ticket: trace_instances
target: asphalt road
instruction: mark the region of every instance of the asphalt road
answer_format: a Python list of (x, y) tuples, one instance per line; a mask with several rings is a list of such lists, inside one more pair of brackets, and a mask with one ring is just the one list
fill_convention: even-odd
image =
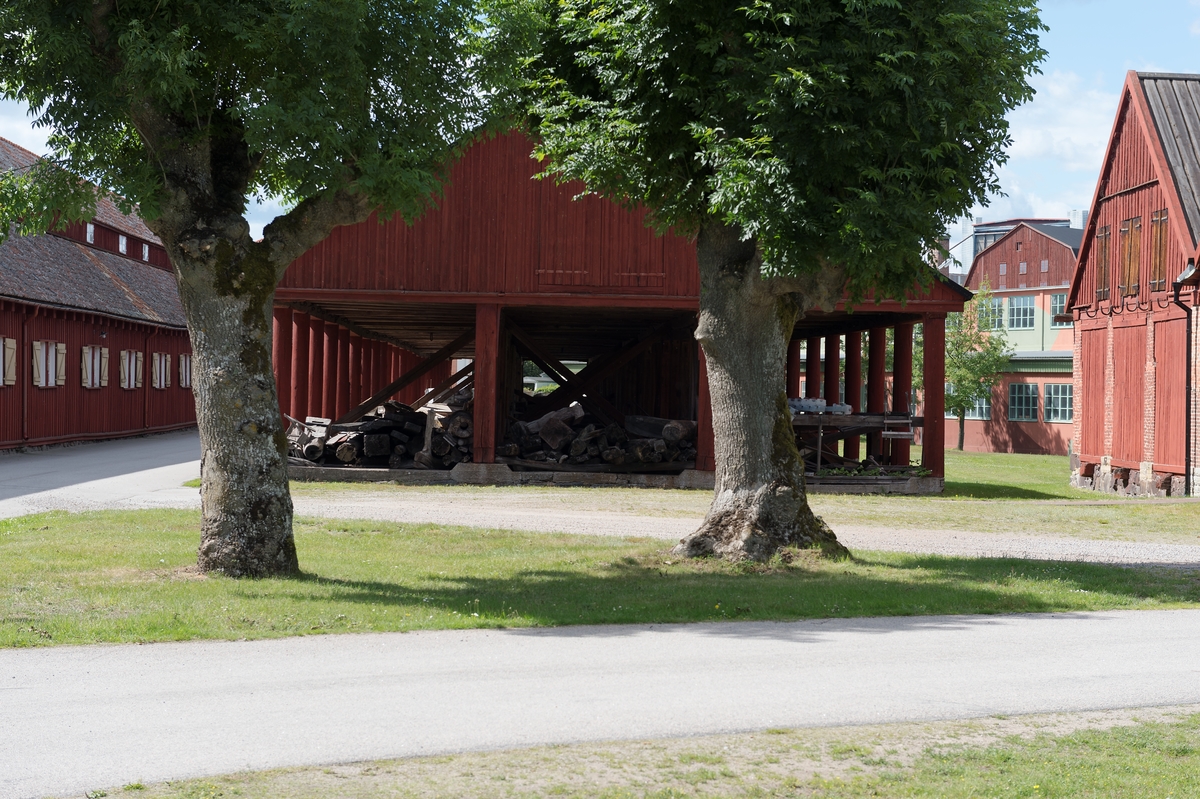
[(30, 797), (250, 769), (582, 741), (679, 736), (769, 728), (968, 718), (990, 715), (1199, 703), (1200, 695), (1200, 610), (1052, 615), (831, 620), (794, 623), (738, 623), (310, 637), (267, 641), (75, 647), (0, 651), (0, 797)]

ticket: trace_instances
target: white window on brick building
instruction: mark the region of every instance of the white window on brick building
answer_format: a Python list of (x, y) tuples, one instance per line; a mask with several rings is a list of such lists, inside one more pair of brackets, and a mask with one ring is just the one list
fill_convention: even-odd
[(1008, 309), (1008, 329), (1032, 329), (1035, 325), (1035, 304), (1033, 296), (1019, 296), (1009, 298)]
[(1046, 422), (1071, 422), (1073, 418), (1073, 384), (1067, 383), (1063, 384), (1045, 384), (1045, 401), (1044, 416)]
[(0, 337), (0, 388), (16, 385), (17, 372), (17, 342), (14, 338)]
[(1060, 328), (1067, 327), (1071, 327), (1073, 323), (1070, 321), (1057, 321), (1058, 317), (1066, 315), (1066, 293), (1055, 293), (1051, 295), (1051, 326)]
[(181, 354), (179, 357), (179, 385), (181, 388), (190, 389), (192, 384), (192, 354)]
[(151, 366), (152, 386), (156, 389), (165, 389), (171, 386), (171, 355), (167, 353), (156, 352), (152, 354)]
[(108, 348), (97, 346), (83, 346), (82, 350), (81, 369), (82, 387), (89, 389), (96, 389), (108, 386), (109, 355)]
[(66, 347), (65, 343), (44, 340), (32, 342), (32, 382), (35, 387), (44, 388), (52, 388), (66, 384)]
[(1009, 421), (1034, 422), (1038, 421), (1038, 384), (1012, 383), (1009, 387), (1009, 396), (1008, 417)]
[(120, 352), (119, 364), (121, 388), (130, 390), (142, 387), (144, 370), (143, 353), (138, 351), (124, 350)]
[(977, 401), (974, 407), (967, 409), (964, 415), (964, 419), (985, 420), (991, 420), (991, 404), (990, 397), (986, 397)]

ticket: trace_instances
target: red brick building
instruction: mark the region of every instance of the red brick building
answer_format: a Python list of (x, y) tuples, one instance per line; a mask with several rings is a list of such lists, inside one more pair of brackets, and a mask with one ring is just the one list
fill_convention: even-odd
[(1179, 495), (1195, 484), (1196, 446), (1196, 348), (1193, 316), (1198, 298), (1193, 280), (1181, 284), (1177, 302), (1173, 284), (1196, 256), (1200, 223), (1200, 75), (1128, 73), (1092, 206), (1068, 303), (1075, 319), (1074, 388), (1077, 404), (1073, 435), (1072, 483), (1107, 491)]
[[(0, 449), (126, 436), (195, 425), (195, 408), (191, 388), (190, 344), (175, 283), (164, 248), (139, 219), (121, 213), (109, 200), (101, 201), (94, 221), (48, 235), (8, 238), (0, 248)], [(37, 156), (0, 138), (0, 170), (28, 169)]]

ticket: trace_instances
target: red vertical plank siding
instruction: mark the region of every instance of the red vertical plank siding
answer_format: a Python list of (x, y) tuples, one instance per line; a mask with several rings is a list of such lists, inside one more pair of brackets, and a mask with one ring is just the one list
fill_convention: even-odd
[(827, 403), (832, 404), (841, 402), (840, 372), (841, 366), (841, 337), (836, 335), (825, 337), (824, 386), (824, 393)]
[(309, 333), (308, 402), (308, 415), (323, 418), (322, 407), (324, 364), (324, 321), (310, 316)]
[(292, 309), (275, 307), (274, 312), (273, 337), (273, 364), (275, 372), (278, 398), (282, 414), (293, 415), (291, 409), (291, 378), (292, 356)]
[(1144, 374), (1146, 355), (1146, 330), (1144, 324), (1134, 327), (1114, 328), (1113, 352), (1114, 374), (1113, 416), (1111, 423), (1113, 435), (1112, 458), (1137, 465), (1143, 460)]
[(338, 339), (338, 326), (326, 321), (323, 325), (323, 366), (322, 370), (321, 415), (326, 418), (336, 418), (336, 410)]
[(813, 337), (806, 340), (805, 394), (805, 398), (819, 398), (821, 390), (821, 353), (820, 349), (821, 339)]
[(1186, 352), (1186, 324), (1183, 318), (1155, 324), (1154, 334), (1155, 340), (1155, 438), (1154, 467), (1156, 471), (1166, 471), (1182, 474), (1184, 470), (1185, 450), (1186, 370), (1180, 367), (1182, 360), (1179, 355)]
[(0, 447), (13, 445), (22, 441), (22, 424), (24, 416), (24, 401), (25, 387), (27, 380), (23, 354), (29, 349), (22, 336), (26, 314), (33, 309), (0, 300), (0, 337), (14, 340), (16, 344), (16, 384), (7, 387), (0, 378)]
[(1081, 331), (1081, 349), (1082, 393), (1086, 401), (1080, 403), (1078, 411), (1082, 415), (1081, 432), (1081, 454), (1097, 462), (1104, 453), (1105, 431), (1108, 423), (1105, 417), (1105, 375), (1108, 331), (1104, 328)]
[(923, 429), (922, 466), (935, 477), (945, 477), (945, 399), (944, 395), (945, 351), (945, 316), (926, 315), (923, 322), (924, 351), (925, 355), (923, 397), (925, 423)]
[(349, 398), (350, 390), (350, 331), (345, 328), (340, 328), (338, 332), (338, 351), (336, 385), (336, 411), (335, 418), (339, 418), (347, 413), (351, 407)]
[(291, 415), (303, 421), (307, 415), (311, 415), (308, 399), (310, 356), (309, 344), (310, 340), (310, 316), (296, 311), (292, 318), (292, 330), (293, 344), (290, 395)]
[(474, 412), (474, 461), (481, 463), (494, 463), (496, 446), (500, 425), (498, 385), (500, 365), (499, 360), (500, 306), (493, 304), (479, 304), (476, 309), (475, 365), (474, 382), (475, 391)]
[[(852, 413), (861, 413), (862, 365), (862, 338), (861, 333), (854, 332), (847, 335), (845, 347), (846, 354), (845, 365), (845, 395), (844, 402), (851, 405)], [(860, 436), (854, 436), (844, 440), (843, 447), (843, 453), (846, 458), (857, 460), (860, 456)]]
[[(903, 414), (909, 413), (913, 386), (913, 333), (914, 327), (912, 323), (903, 323), (895, 326), (894, 346), (893, 399), (892, 413)], [(891, 457), (893, 465), (908, 465), (910, 456), (910, 442), (905, 439), (892, 439), (892, 450)]]

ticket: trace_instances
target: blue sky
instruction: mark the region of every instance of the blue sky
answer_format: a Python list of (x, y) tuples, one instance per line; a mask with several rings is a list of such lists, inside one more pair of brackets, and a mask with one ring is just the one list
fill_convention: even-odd
[[(1001, 180), (1004, 196), (994, 197), (988, 207), (975, 209), (973, 214), (991, 220), (1020, 216), (1065, 217), (1071, 209), (1088, 208), (1126, 71), (1200, 72), (1200, 0), (1045, 0), (1041, 5), (1042, 19), (1050, 29), (1041, 40), (1049, 54), (1034, 82), (1037, 98), (1011, 114), (1013, 142), (1008, 163), (1002, 168)], [(0, 134), (37, 152), (44, 152), (44, 134), (31, 126), (23, 107), (0, 100)], [(257, 236), (279, 207), (271, 203), (251, 210), (252, 229)]]

